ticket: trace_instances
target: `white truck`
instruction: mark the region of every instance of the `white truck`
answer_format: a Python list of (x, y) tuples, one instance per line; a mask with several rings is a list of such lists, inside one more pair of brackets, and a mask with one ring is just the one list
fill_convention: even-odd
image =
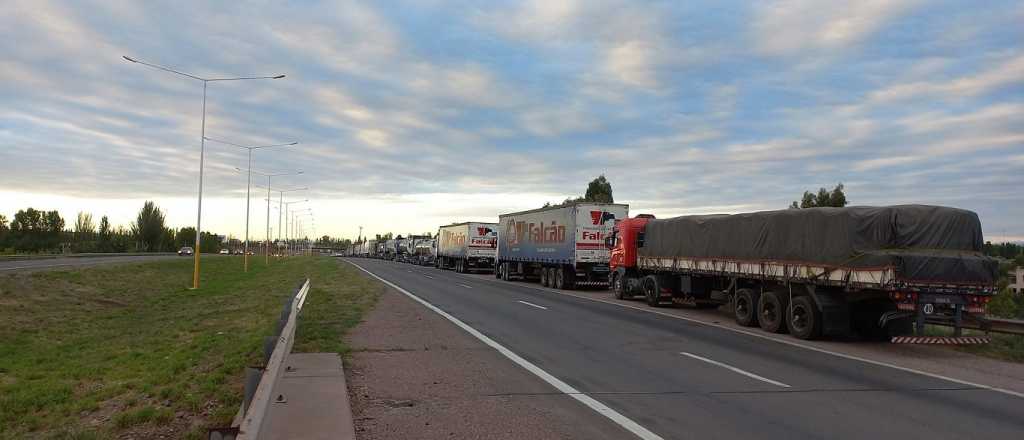
[(615, 221), (628, 218), (628, 205), (590, 202), (578, 202), (532, 210), (500, 215), (496, 277), (507, 280), (516, 279), (539, 280), (542, 285), (563, 289), (570, 289), (579, 286), (608, 287), (609, 252), (603, 240), (613, 232)]
[(453, 269), (457, 272), (464, 273), (475, 271), (492, 271), (494, 267), (494, 261), (497, 238), (498, 224), (494, 223), (474, 222), (463, 222), (440, 227), (437, 236), (437, 252), (435, 264), (439, 269)]

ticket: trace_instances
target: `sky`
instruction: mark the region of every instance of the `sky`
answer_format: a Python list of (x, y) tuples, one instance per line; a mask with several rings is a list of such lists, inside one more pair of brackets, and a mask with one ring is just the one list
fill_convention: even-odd
[[(616, 202), (629, 204), (631, 213), (653, 213), (659, 216), (782, 209), (806, 191), (843, 182), (851, 205), (936, 204), (976, 210), (988, 240), (1024, 240), (1024, 6), (1020, 1), (691, 1), (459, 1), (137, 2), (5, 0), (0, 22), (0, 214), (10, 217), (24, 207), (60, 211), (70, 226), (78, 211), (109, 216), (113, 224), (129, 224), (145, 199), (157, 202), (175, 227), (195, 225), (203, 83), (124, 61), (124, 55), (205, 77), (287, 75), (282, 79), (209, 83), (205, 136), (247, 146), (299, 142), (296, 146), (255, 151), (253, 169), (268, 173), (304, 172), (271, 180), (272, 189), (310, 188), (284, 194), (293, 210), (310, 209), (301, 219), (305, 232), (352, 238), (359, 234), (426, 232), (453, 221), (481, 220), (582, 194), (589, 180), (603, 173), (612, 182)], [(207, 142), (204, 168), (203, 229), (239, 237), (245, 234), (246, 200), (245, 149)], [(267, 212), (265, 178), (254, 176), (249, 234), (279, 233), (276, 205)]]

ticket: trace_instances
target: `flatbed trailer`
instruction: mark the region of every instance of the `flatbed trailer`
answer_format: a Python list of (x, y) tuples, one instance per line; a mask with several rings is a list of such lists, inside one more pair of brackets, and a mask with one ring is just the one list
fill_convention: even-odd
[(984, 321), (985, 305), (994, 293), (997, 263), (981, 253), (981, 228), (976, 213), (952, 208), (916, 205), (886, 207), (818, 208), (731, 215), (687, 216), (664, 220), (645, 215), (619, 222), (607, 244), (612, 248), (610, 283), (617, 298), (643, 296), (651, 307), (670, 302), (693, 306), (728, 304), (737, 323), (746, 326), (758, 326), (769, 332), (788, 332), (801, 339), (857, 334), (877, 339), (923, 331), (926, 320), (948, 322), (959, 336), (963, 320)]

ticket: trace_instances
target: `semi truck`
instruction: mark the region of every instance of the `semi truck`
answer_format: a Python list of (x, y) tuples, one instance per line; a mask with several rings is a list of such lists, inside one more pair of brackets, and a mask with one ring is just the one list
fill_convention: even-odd
[(694, 306), (728, 306), (735, 321), (742, 326), (759, 327), (767, 332), (788, 333), (798, 338), (843, 337), (853, 334), (880, 340), (911, 333), (923, 334), (925, 322), (943, 322), (954, 327), (956, 337), (965, 319), (983, 322), (986, 304), (994, 293), (999, 264), (982, 253), (982, 228), (975, 212), (942, 206), (904, 205), (898, 206), (794, 209), (727, 215), (700, 215), (658, 219), (647, 214), (619, 221), (605, 244), (611, 249), (610, 285), (619, 300), (641, 296), (652, 307), (673, 303)]
[(424, 238), (416, 241), (412, 253), (413, 257), (412, 261), (413, 263), (425, 266), (431, 266), (435, 265), (436, 241), (431, 238)]
[(497, 277), (503, 279), (539, 280), (542, 285), (561, 289), (571, 289), (584, 286), (607, 287), (609, 282), (609, 251), (605, 246), (605, 239), (612, 231), (616, 220), (627, 218), (629, 205), (605, 203), (577, 202), (568, 204), (500, 215), (497, 257)]
[(460, 273), (494, 270), (494, 261), (497, 238), (498, 224), (481, 222), (461, 222), (440, 227), (437, 234), (436, 267), (445, 270), (452, 269)]

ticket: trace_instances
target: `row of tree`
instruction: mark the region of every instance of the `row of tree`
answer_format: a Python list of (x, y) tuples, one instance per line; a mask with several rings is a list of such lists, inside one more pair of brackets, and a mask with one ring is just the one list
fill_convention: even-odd
[[(65, 229), (65, 221), (56, 210), (44, 211), (29, 208), (17, 211), (9, 222), (5, 215), (0, 215), (0, 251), (11, 250), (21, 253), (56, 252), (170, 252), (185, 246), (193, 246), (195, 238), (195, 227), (175, 229), (166, 227), (166, 215), (153, 201), (146, 201), (138, 213), (134, 222), (128, 226), (112, 226), (107, 216), (102, 216), (97, 226), (91, 213), (79, 212), (71, 229)], [(218, 252), (221, 246), (220, 237), (208, 232), (202, 232), (202, 252)]]

